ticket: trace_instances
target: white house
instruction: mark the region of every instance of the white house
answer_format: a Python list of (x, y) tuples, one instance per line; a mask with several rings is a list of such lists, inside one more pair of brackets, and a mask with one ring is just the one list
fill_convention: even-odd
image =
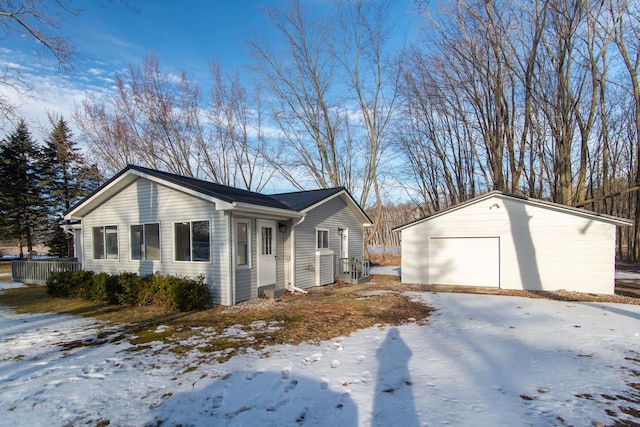
[(396, 228), (401, 234), (402, 268), (402, 283), (457, 285), (523, 290), (565, 290), (601, 294), (613, 294), (615, 283), (615, 253), (616, 227), (632, 225), (631, 221), (553, 203), (495, 192), (491, 192), (430, 216)]
[(275, 293), (331, 283), (344, 272), (358, 280), (365, 274), (358, 261), (364, 256), (364, 227), (372, 225), (367, 215), (344, 188), (336, 188), (271, 195), (266, 195), (137, 166), (128, 166), (65, 214), (65, 219), (74, 222), (76, 253), (85, 270), (112, 273), (123, 271), (150, 274), (155, 272), (193, 277), (203, 274), (215, 304), (229, 305), (256, 297), (265, 292)]

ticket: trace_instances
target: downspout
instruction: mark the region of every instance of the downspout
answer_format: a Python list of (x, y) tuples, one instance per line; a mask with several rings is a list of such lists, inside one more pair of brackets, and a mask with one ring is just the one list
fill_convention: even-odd
[[(76, 231), (71, 224), (67, 223), (60, 225), (60, 227), (64, 233), (71, 236), (73, 240), (73, 245), (74, 257), (77, 261), (79, 260), (77, 250), (76, 234), (75, 231)], [(82, 227), (80, 222), (80, 226), (79, 229), (81, 233), (82, 233)], [(84, 254), (82, 254), (82, 258), (80, 259), (84, 259)], [(81, 234), (80, 238), (82, 239), (82, 234)]]
[(230, 247), (230, 257), (229, 262), (231, 297), (230, 306), (234, 306), (236, 298), (236, 274), (234, 254), (235, 254), (235, 231), (233, 215), (232, 213), (227, 216), (229, 225)]
[(295, 244), (295, 227), (300, 224), (305, 220), (306, 216), (304, 216), (292, 224), (291, 235), (291, 281), (289, 284), (289, 290), (296, 292), (307, 294), (306, 290), (299, 288), (294, 285), (296, 276), (295, 273), (296, 268), (295, 267), (296, 263)]

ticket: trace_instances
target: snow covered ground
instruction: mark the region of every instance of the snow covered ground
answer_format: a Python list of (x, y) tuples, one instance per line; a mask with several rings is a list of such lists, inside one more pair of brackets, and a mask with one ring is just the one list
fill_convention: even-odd
[(369, 274), (374, 275), (402, 276), (401, 275), (401, 267), (397, 266), (374, 266), (369, 269)]
[(274, 426), (307, 425), (375, 426), (492, 425), (575, 425), (612, 424), (616, 418), (640, 423), (640, 306), (598, 303), (584, 303), (485, 295), (414, 293), (410, 295), (438, 308), (426, 326), (412, 323), (397, 327), (374, 327), (316, 345), (273, 346), (267, 354), (255, 352), (235, 357), (225, 363), (203, 363), (197, 350), (178, 358), (160, 341), (140, 350), (127, 341), (90, 346), (78, 346), (79, 341), (95, 339), (103, 325), (90, 319), (50, 314), (22, 315), (0, 306), (0, 424), (10, 426), (113, 425), (270, 425)]

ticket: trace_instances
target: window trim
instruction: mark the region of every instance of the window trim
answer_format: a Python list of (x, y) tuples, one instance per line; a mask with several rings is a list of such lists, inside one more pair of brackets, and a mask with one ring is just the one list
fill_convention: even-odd
[[(157, 222), (147, 222), (132, 224), (129, 225), (129, 255), (131, 261), (141, 261), (162, 262), (162, 230), (160, 222)], [(158, 248), (159, 252), (158, 259), (149, 259), (147, 253), (148, 255), (147, 246), (147, 238), (146, 234), (145, 229), (148, 225), (158, 225)], [(135, 259), (133, 256), (133, 235), (132, 228), (136, 226), (142, 226), (143, 257), (139, 259)]]
[[(252, 237), (251, 233), (252, 227), (251, 225), (252, 221), (251, 219), (235, 219), (234, 238), (234, 244), (235, 248), (234, 255), (234, 262), (236, 269), (241, 270), (247, 270), (252, 268)], [(247, 239), (246, 246), (246, 254), (247, 262), (244, 264), (238, 264), (238, 251), (239, 247), (238, 234), (238, 224), (246, 224), (246, 235)]]
[[(92, 234), (91, 233), (92, 252), (92, 259), (100, 261), (104, 260), (113, 261), (119, 261), (119, 248), (120, 250), (119, 237), (120, 239), (119, 226), (116, 224), (111, 224), (107, 225), (91, 226)], [(106, 232), (107, 228), (115, 228), (116, 240), (116, 258), (109, 258), (107, 251), (107, 234)], [(96, 242), (95, 235), (95, 229), (101, 229), (103, 248), (102, 258), (98, 258), (94, 255), (96, 255), (96, 250), (95, 246)]]
[[(174, 221), (172, 228), (173, 238), (172, 242), (173, 246), (173, 262), (180, 263), (211, 263), (212, 258), (211, 254), (213, 245), (212, 244), (212, 235), (211, 228), (212, 220), (208, 219), (197, 219), (178, 221)], [(209, 240), (208, 239), (209, 247), (209, 255), (207, 260), (193, 260), (193, 228), (192, 224), (195, 222), (205, 222), (205, 220), (208, 224), (208, 228)], [(189, 223), (189, 260), (180, 260), (176, 259), (177, 255), (176, 246), (176, 224), (184, 224)]]
[[(315, 247), (316, 252), (323, 253), (331, 252), (330, 245), (330, 230), (327, 228), (317, 228), (315, 229), (316, 239), (316, 249)], [(326, 247), (319, 247), (320, 241), (319, 237), (321, 232), (326, 234)]]

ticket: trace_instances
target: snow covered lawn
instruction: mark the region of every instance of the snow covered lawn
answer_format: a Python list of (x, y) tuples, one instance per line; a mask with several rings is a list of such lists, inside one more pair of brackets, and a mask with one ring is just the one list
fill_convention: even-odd
[(415, 293), (411, 295), (437, 308), (428, 325), (408, 324), (398, 327), (374, 327), (316, 345), (274, 346), (267, 355), (257, 352), (235, 357), (223, 364), (202, 364), (197, 351), (178, 357), (159, 342), (139, 348), (126, 341), (84, 347), (79, 342), (109, 335), (100, 323), (84, 318), (49, 314), (22, 315), (0, 306), (0, 424), (5, 425), (53, 426), (72, 425), (274, 425), (408, 426), (429, 425), (575, 425), (614, 424), (617, 419), (640, 423), (640, 306), (602, 303), (584, 303), (485, 295)]

